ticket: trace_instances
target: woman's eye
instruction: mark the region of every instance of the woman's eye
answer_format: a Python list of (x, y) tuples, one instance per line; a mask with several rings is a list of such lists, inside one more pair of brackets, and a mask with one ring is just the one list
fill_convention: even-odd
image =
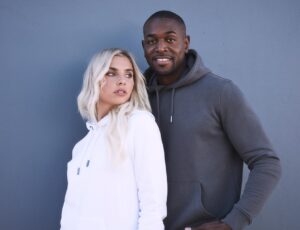
[(129, 73), (127, 74), (126, 75), (127, 78), (132, 78), (133, 76), (133, 74), (131, 73)]
[(111, 77), (116, 75), (112, 72), (107, 72), (106, 75), (107, 76)]

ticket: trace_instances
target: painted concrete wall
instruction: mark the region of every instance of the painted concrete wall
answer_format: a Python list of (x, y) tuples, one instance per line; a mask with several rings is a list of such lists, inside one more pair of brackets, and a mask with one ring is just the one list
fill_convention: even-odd
[(85, 134), (86, 129), (76, 109), (76, 97), (81, 87), (82, 75), (91, 56), (100, 49), (114, 46), (126, 48), (134, 53), (142, 70), (147, 66), (141, 49), (142, 25), (145, 19), (153, 12), (162, 9), (168, 9), (177, 12), (185, 19), (191, 39), (191, 46), (200, 52), (207, 66), (218, 74), (235, 81), (244, 92), (260, 118), (282, 161), (283, 169), (283, 177), (261, 213), (247, 229), (298, 230), (300, 226), (298, 219), (300, 186), (298, 176), (300, 172), (299, 140), (300, 136), (300, 106), (299, 102), (300, 94), (300, 2), (296, 0), (259, 0), (247, 1), (229, 0), (225, 1), (209, 0), (197, 0), (183, 1), (179, 0), (151, 1), (129, 0), (125, 1), (75, 0), (45, 1), (35, 0), (0, 0), (0, 106), (0, 230), (52, 230), (59, 229), (59, 221), (66, 185), (66, 164), (70, 158), (73, 145)]

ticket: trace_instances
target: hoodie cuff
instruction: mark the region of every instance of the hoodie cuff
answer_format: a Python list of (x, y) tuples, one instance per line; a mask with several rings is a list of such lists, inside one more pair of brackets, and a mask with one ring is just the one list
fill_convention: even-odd
[(242, 230), (245, 226), (250, 224), (251, 222), (250, 216), (249, 218), (248, 215), (244, 214), (240, 209), (235, 206), (231, 211), (222, 221), (230, 226), (232, 230)]

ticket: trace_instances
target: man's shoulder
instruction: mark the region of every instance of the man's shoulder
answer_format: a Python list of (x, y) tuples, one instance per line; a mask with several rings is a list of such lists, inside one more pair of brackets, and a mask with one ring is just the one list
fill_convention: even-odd
[(206, 74), (205, 74), (202, 78), (195, 82), (194, 83), (193, 85), (209, 89), (220, 89), (220, 90), (225, 87), (223, 86), (234, 84), (232, 81), (232, 80), (222, 77), (214, 73), (210, 72)]
[(212, 83), (223, 84), (227, 84), (233, 81), (229, 80), (231, 79), (225, 78), (212, 72), (210, 72), (206, 74), (203, 78)]

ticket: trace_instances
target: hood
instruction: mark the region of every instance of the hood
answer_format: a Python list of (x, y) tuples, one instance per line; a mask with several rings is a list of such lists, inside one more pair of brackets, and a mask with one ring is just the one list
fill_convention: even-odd
[(109, 114), (106, 115), (100, 120), (96, 122), (91, 121), (87, 121), (86, 124), (86, 126), (89, 131), (93, 131), (99, 129), (101, 127), (105, 126), (109, 123), (110, 119)]
[(173, 116), (175, 108), (174, 107), (174, 100), (176, 89), (189, 85), (200, 79), (205, 75), (211, 71), (204, 66), (203, 62), (202, 62), (201, 58), (196, 51), (191, 49), (186, 55), (186, 68), (184, 72), (180, 78), (172, 84), (168, 85), (158, 85), (157, 81), (157, 77), (154, 71), (150, 68), (145, 71), (145, 76), (147, 81), (148, 91), (150, 94), (155, 93), (156, 95), (156, 109), (157, 107), (156, 121), (160, 127), (160, 91), (171, 89), (172, 91), (171, 95), (170, 112), (170, 123), (173, 123)]
[(203, 63), (201, 58), (195, 50), (191, 49), (190, 49), (186, 55), (187, 61), (186, 65), (187, 63), (186, 69), (184, 73), (178, 80), (173, 83), (169, 85), (158, 85), (157, 82), (157, 78), (154, 71), (150, 68), (149, 68), (145, 71), (145, 75), (147, 82), (149, 93), (155, 92), (156, 90), (160, 91), (164, 89), (174, 89), (182, 87), (190, 84), (200, 79), (201, 78), (210, 71), (207, 67), (205, 67)]

